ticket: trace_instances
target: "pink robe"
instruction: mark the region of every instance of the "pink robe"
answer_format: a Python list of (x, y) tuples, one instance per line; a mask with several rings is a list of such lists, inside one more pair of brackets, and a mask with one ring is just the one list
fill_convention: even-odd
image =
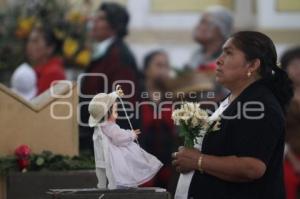
[(162, 166), (162, 163), (154, 156), (144, 151), (139, 145), (134, 142), (134, 132), (130, 130), (125, 130), (120, 128), (116, 123), (107, 121), (99, 124), (99, 133), (101, 133), (106, 141), (107, 146), (103, 147), (105, 156), (108, 156), (105, 161), (105, 165), (111, 169), (111, 177), (115, 185), (121, 187), (136, 187), (148, 181), (153, 178)]

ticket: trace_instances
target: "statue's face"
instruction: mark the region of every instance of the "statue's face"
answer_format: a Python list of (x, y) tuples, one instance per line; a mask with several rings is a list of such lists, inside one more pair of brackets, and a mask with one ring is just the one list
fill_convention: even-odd
[(112, 107), (111, 119), (116, 120), (118, 117), (117, 107), (117, 103), (114, 103)]

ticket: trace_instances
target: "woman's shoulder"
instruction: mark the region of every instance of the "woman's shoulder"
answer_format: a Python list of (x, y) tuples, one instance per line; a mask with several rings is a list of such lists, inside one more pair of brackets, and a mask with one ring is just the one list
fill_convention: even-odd
[(254, 83), (244, 90), (246, 91), (241, 94), (241, 101), (248, 102), (260, 102), (266, 106), (267, 108), (271, 108), (280, 109), (280, 105), (277, 99), (270, 89), (266, 86), (264, 85), (262, 81), (258, 81)]
[(128, 63), (136, 65), (135, 60), (134, 54), (133, 53), (131, 49), (127, 44), (127, 43), (122, 40), (118, 39), (112, 45), (110, 51), (110, 56), (120, 59), (123, 63)]
[(267, 122), (268, 126), (271, 122), (272, 124), (273, 125), (277, 125), (280, 130), (284, 127), (285, 119), (284, 113), (281, 107), (279, 102), (275, 96), (269, 88), (262, 84), (259, 84), (253, 91), (252, 96), (250, 102), (252, 102), (252, 101), (258, 105), (259, 105), (259, 108), (263, 114), (264, 115), (263, 120)]
[(262, 86), (260, 89), (260, 94), (259, 99), (264, 105), (267, 111), (272, 112), (270, 113), (276, 114), (282, 117), (284, 117), (283, 115), (283, 111), (281, 107), (279, 102), (275, 96), (271, 91), (270, 89), (265, 86)]
[(243, 113), (242, 115), (244, 119), (248, 120), (250, 115), (250, 118), (264, 116), (263, 118), (269, 121), (273, 122), (282, 123), (284, 120), (284, 114), (282, 109), (278, 101), (269, 88), (259, 82), (255, 82), (243, 91), (240, 96), (236, 99), (234, 103), (229, 106), (228, 110), (225, 111), (225, 115), (228, 114), (228, 115), (232, 114)]

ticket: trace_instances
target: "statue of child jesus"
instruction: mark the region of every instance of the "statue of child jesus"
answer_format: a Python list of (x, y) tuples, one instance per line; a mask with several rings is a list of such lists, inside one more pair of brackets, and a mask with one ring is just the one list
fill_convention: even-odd
[(123, 92), (118, 85), (116, 91), (109, 94), (103, 93), (97, 94), (92, 100), (89, 105), (89, 111), (90, 115), (89, 122), (89, 126), (94, 127), (94, 132), (93, 136), (96, 170), (96, 174), (98, 179), (98, 183), (97, 187), (102, 189), (109, 188), (107, 189), (125, 188), (136, 187), (148, 181), (153, 178), (162, 166), (162, 163), (154, 156), (144, 151), (137, 143), (133, 142), (138, 138), (139, 130), (127, 130), (121, 129), (116, 123), (116, 119), (118, 118), (116, 98), (123, 96)]

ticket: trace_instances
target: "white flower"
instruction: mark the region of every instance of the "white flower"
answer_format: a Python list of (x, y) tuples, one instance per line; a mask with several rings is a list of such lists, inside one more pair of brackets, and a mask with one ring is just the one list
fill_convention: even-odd
[[(193, 140), (193, 144), (195, 144), (196, 140), (200, 137), (204, 137), (207, 133), (212, 131), (216, 131), (220, 129), (220, 118), (216, 118), (218, 119), (213, 121), (209, 119), (209, 117), (208, 113), (204, 110), (200, 108), (199, 103), (186, 102), (184, 103), (183, 103), (179, 109), (177, 109), (172, 112), (172, 120), (173, 118), (175, 124), (179, 126), (184, 124), (187, 126), (183, 129), (186, 129), (182, 132), (182, 136), (186, 139), (184, 140), (187, 141), (186, 145), (190, 147), (193, 146), (190, 140)], [(194, 132), (199, 132), (195, 134)]]
[(178, 115), (174, 114), (172, 117), (172, 119), (173, 119), (175, 124), (178, 125), (180, 125), (180, 119), (181, 119)]
[(191, 112), (184, 112), (182, 116), (181, 117), (181, 121), (182, 119), (185, 123), (186, 124), (188, 125), (189, 124), (189, 120), (191, 120), (192, 116), (193, 116)]
[(198, 108), (196, 112), (195, 113), (195, 117), (202, 123), (206, 123), (208, 120), (208, 116), (207, 112), (202, 109)]
[(210, 126), (210, 123), (208, 122), (206, 122), (202, 124), (202, 131), (208, 132), (207, 131)]
[(192, 117), (191, 122), (193, 128), (197, 127), (199, 125), (199, 121), (196, 117)]
[(205, 136), (207, 132), (206, 129), (205, 130), (201, 130), (199, 131), (199, 135), (200, 137), (204, 137)]

